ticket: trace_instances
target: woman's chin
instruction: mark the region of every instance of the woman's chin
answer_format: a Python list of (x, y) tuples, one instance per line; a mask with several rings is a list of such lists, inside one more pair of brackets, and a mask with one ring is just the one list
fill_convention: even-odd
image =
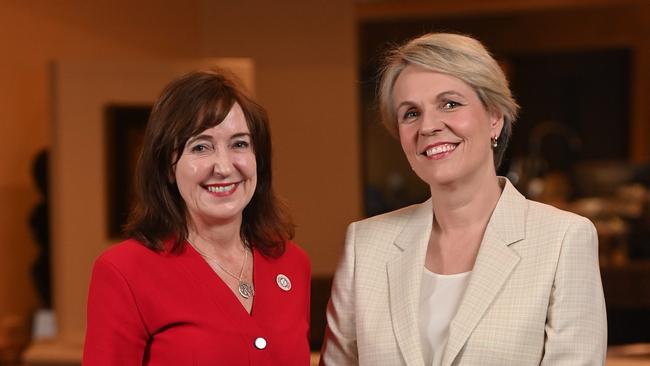
[(420, 178), (431, 187), (442, 187), (452, 185), (458, 181), (459, 177), (456, 172), (437, 172), (434, 174), (430, 173), (424, 176), (420, 174)]
[(242, 217), (242, 210), (238, 209), (230, 209), (232, 210), (225, 209), (221, 209), (217, 211), (211, 210), (213, 211), (202, 212), (199, 216), (200, 221), (209, 224), (222, 224), (230, 222), (237, 220)]

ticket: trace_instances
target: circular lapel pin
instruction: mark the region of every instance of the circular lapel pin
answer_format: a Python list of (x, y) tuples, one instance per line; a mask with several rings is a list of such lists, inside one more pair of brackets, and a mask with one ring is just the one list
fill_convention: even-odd
[(288, 292), (291, 288), (291, 282), (288, 277), (283, 274), (278, 274), (276, 278), (276, 282), (279, 287), (283, 290)]

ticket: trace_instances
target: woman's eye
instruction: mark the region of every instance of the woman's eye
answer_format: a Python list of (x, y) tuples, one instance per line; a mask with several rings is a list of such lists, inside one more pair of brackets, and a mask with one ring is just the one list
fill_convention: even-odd
[(459, 103), (454, 101), (447, 101), (443, 103), (442, 109), (444, 109), (449, 110), (454, 109), (462, 105), (462, 104)]
[(419, 115), (418, 111), (413, 109), (409, 110), (408, 110), (403, 114), (402, 119), (402, 121), (408, 121), (418, 117)]
[(243, 141), (235, 141), (233, 145), (234, 148), (239, 149), (245, 149), (249, 147), (250, 146), (249, 142), (245, 141), (241, 140)]
[(201, 152), (205, 152), (209, 150), (209, 146), (205, 144), (198, 144), (191, 147), (191, 152), (195, 152), (199, 153)]

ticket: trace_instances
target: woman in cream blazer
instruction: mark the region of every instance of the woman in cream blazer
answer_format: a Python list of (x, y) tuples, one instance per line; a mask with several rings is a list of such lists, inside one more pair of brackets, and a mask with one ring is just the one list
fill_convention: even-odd
[[(348, 229), (344, 253), (336, 273), (327, 314), (327, 332), (320, 365), (407, 365), (411, 366), (490, 365), (603, 365), (606, 351), (606, 315), (598, 262), (597, 234), (592, 223), (585, 218), (524, 198), (507, 179), (495, 176), (518, 108), (511, 96), (506, 79), (496, 63), (480, 43), (469, 37), (450, 34), (428, 34), (409, 42), (389, 55), (384, 69), (380, 93), (380, 104), (385, 125), (397, 135), (412, 168), (431, 188), (431, 199), (423, 203), (351, 224)], [(433, 321), (427, 315), (449, 306), (444, 296), (432, 305), (422, 301), (423, 283), (431, 275), (443, 278), (460, 274), (469, 279), (457, 289), (460, 296), (451, 316)], [(428, 332), (430, 323), (443, 330), (432, 344)]]

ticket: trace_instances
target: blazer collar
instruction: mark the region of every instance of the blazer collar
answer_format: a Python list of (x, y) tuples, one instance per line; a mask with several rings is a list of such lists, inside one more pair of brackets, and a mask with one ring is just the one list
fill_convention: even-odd
[(493, 235), (497, 236), (503, 242), (508, 245), (523, 239), (525, 235), (525, 221), (528, 204), (526, 199), (511, 183), (506, 177), (498, 177), (499, 183), (503, 188), (501, 196), (491, 216), (487, 229), (493, 230)]
[(527, 201), (512, 185), (506, 178), (499, 178), (504, 190), (488, 223), (477, 257), (472, 273), (471, 278), (458, 310), (450, 325), (448, 341), (443, 358), (442, 366), (450, 366), (468, 339), (472, 332), (499, 292), (520, 260), (519, 256), (509, 245), (525, 238), (525, 225), (527, 206)]
[(419, 244), (422, 238), (426, 238), (428, 243), (433, 217), (432, 202), (431, 198), (424, 202), (415, 206), (413, 211), (406, 221), (399, 234), (395, 239), (394, 244), (403, 251), (405, 250), (414, 244)]
[(424, 366), (421, 349), (418, 325), (418, 310), (421, 278), (431, 229), (433, 215), (431, 199), (421, 204), (417, 205), (393, 243), (400, 251), (387, 264), (390, 310), (397, 342), (406, 364), (410, 366)]

